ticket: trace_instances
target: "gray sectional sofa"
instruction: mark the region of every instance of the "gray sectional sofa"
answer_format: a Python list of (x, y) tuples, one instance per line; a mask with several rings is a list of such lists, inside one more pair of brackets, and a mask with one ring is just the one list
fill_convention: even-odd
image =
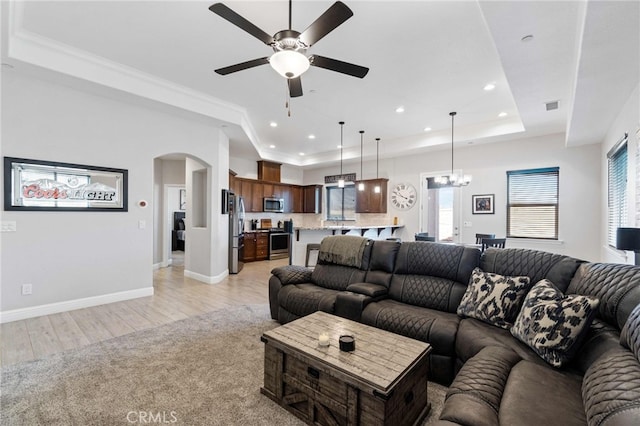
[[(481, 256), (479, 250), (462, 246), (424, 242), (372, 241), (353, 237), (337, 236), (350, 244), (360, 244), (359, 262), (343, 262), (331, 253), (323, 240), (318, 264), (313, 270), (296, 266), (275, 268), (269, 282), (271, 317), (283, 323), (320, 310), (431, 343), (430, 379), (450, 386), (440, 420), (441, 424), (482, 425), (512, 424), (613, 425), (640, 424), (640, 318), (640, 267), (616, 264), (587, 263), (567, 256), (525, 249), (488, 249)], [(517, 318), (497, 326), (491, 322), (491, 315), (507, 315), (492, 304), (484, 306), (480, 316), (460, 308), (479, 294), (478, 289), (497, 289), (507, 281), (490, 280), (520, 277), (522, 284), (519, 294), (503, 292), (503, 300), (517, 306)], [(564, 312), (549, 310), (551, 317), (559, 314), (568, 326), (540, 331), (540, 323), (531, 320), (547, 308), (547, 300), (568, 306)], [(546, 347), (555, 338), (572, 349), (558, 355)], [(583, 311), (582, 319), (571, 318), (574, 311)], [(539, 330), (531, 336), (521, 332)]]

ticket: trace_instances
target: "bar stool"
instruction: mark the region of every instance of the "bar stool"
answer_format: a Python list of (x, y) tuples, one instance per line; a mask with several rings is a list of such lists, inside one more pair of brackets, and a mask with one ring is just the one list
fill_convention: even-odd
[(306, 247), (305, 267), (310, 267), (309, 263), (310, 253), (313, 251), (318, 251), (319, 253), (320, 248), (320, 244), (316, 243), (308, 243)]

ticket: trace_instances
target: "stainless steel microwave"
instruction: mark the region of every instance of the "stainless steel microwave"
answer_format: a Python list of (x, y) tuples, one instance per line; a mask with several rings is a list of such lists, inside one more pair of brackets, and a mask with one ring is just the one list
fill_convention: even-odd
[(263, 212), (271, 212), (280, 213), (284, 212), (284, 199), (280, 198), (271, 198), (265, 197), (263, 200)]

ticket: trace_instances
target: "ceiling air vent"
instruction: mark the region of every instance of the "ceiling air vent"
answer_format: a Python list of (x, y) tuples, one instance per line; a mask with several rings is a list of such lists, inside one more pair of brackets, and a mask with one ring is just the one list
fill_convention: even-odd
[(546, 109), (548, 111), (550, 111), (558, 109), (558, 106), (559, 102), (557, 101), (551, 101), (553, 102), (549, 102), (545, 103)]

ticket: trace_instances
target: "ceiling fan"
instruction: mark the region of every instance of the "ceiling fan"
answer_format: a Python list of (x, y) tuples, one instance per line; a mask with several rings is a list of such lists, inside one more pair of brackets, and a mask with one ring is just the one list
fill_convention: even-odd
[(216, 3), (209, 7), (210, 10), (258, 39), (272, 48), (274, 52), (271, 56), (251, 60), (215, 70), (219, 75), (225, 75), (261, 65), (269, 64), (281, 75), (287, 79), (290, 97), (299, 97), (303, 94), (300, 76), (311, 66), (314, 66), (361, 78), (369, 72), (368, 68), (334, 59), (316, 55), (306, 56), (306, 50), (352, 16), (353, 12), (344, 3), (337, 1), (301, 33), (291, 29), (291, 13), (292, 1), (289, 0), (289, 28), (278, 32), (271, 36), (222, 3)]

